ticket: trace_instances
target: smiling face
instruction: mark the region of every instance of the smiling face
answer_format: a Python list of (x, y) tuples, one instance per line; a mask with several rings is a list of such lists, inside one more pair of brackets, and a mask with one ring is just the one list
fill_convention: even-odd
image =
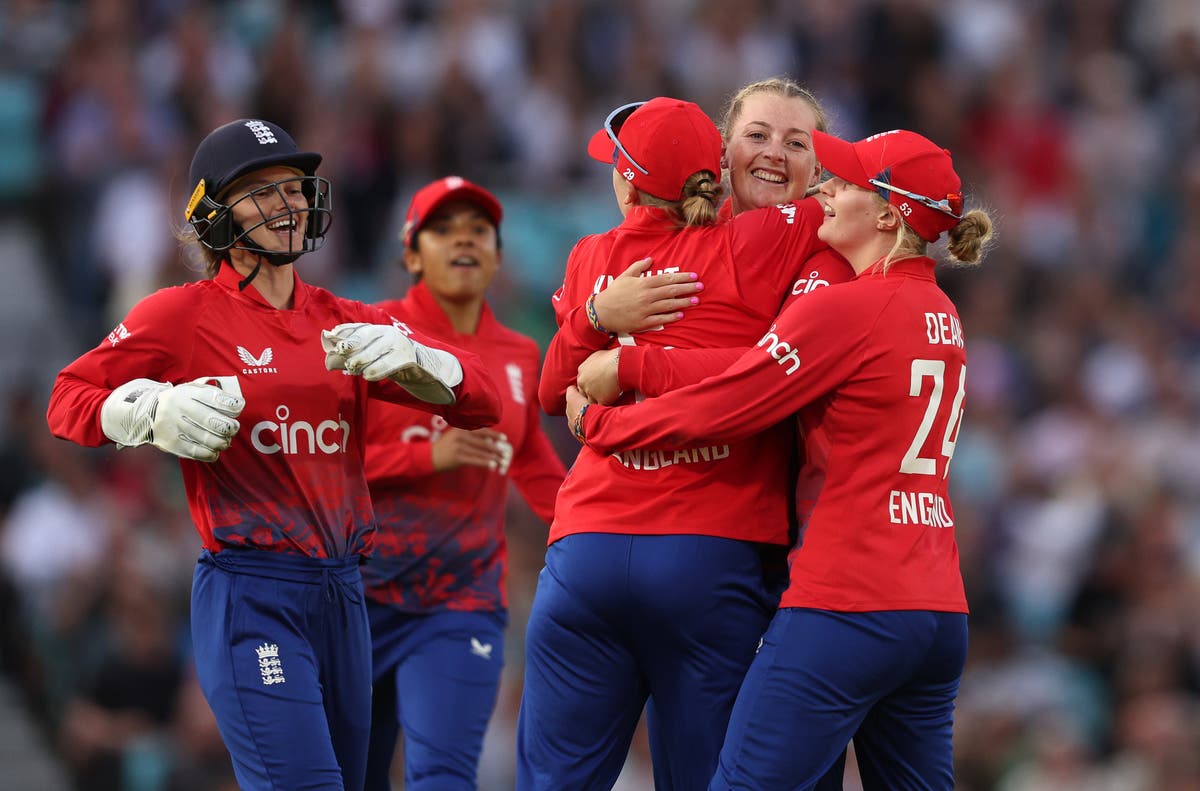
[(825, 213), (823, 223), (818, 229), (818, 237), (847, 259), (856, 272), (860, 272), (884, 256), (894, 244), (901, 223), (897, 211), (875, 192), (856, 185), (834, 176), (820, 185), (820, 197)]
[(245, 241), (246, 245), (270, 252), (287, 253), (300, 253), (304, 248), (304, 237), (309, 219), (309, 202), (302, 189), (301, 171), (285, 166), (271, 166), (250, 173), (240, 178), (226, 190), (224, 201), (230, 205), (234, 222), (240, 230), (250, 230)]
[(462, 200), (450, 200), (439, 206), (421, 226), (416, 238), (416, 245), (405, 252), (405, 265), (410, 273), (424, 281), (436, 298), (459, 303), (480, 300), (498, 270), (500, 256), (497, 241), (497, 230), (487, 214), (474, 203)]
[(821, 171), (812, 146), (812, 131), (817, 125), (817, 116), (812, 106), (802, 97), (788, 97), (768, 92), (758, 92), (745, 96), (739, 114), (731, 120), (727, 133), (724, 162), (729, 171), (734, 214), (800, 199), (819, 179)]

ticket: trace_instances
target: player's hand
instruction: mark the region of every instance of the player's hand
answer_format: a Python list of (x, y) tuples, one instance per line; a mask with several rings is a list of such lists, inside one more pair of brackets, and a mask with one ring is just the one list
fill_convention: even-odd
[(578, 388), (574, 386), (569, 386), (566, 392), (566, 417), (568, 426), (570, 427), (573, 435), (582, 442), (585, 441), (575, 430), (579, 422), (580, 413), (588, 404), (593, 403), (589, 399), (582, 394)]
[(619, 388), (618, 373), (620, 346), (619, 347), (594, 352), (579, 366), (577, 374), (577, 387), (583, 396), (592, 402), (606, 405), (614, 403), (623, 391)]
[(432, 452), (434, 471), (443, 472), (465, 466), (484, 467), (495, 471), (502, 475), (506, 475), (512, 460), (513, 450), (505, 435), (490, 429), (466, 430), (449, 428), (432, 445)]
[(342, 370), (370, 381), (391, 379), (420, 400), (436, 404), (452, 404), (457, 399), (452, 389), (463, 381), (463, 372), (459, 361), (450, 353), (415, 342), (395, 325), (357, 323), (346, 323), (322, 332), (322, 346), (326, 353), (325, 365), (328, 370)]
[(596, 316), (601, 326), (613, 333), (630, 333), (654, 329), (683, 318), (683, 311), (699, 303), (699, 292), (704, 289), (695, 272), (682, 272), (664, 273), (651, 276), (641, 276), (652, 266), (652, 259), (646, 258), (635, 262), (595, 296)]
[(221, 452), (228, 448), (233, 437), (241, 427), (237, 419), (246, 404), (241, 396), (200, 380), (175, 386), (147, 379), (136, 379), (115, 389), (101, 407), (101, 425), (106, 436), (122, 447), (132, 447), (148, 443), (179, 457), (208, 462), (215, 461)]

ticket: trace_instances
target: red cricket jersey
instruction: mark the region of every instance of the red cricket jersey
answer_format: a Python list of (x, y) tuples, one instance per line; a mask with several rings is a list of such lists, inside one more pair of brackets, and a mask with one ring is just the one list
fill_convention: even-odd
[(599, 450), (661, 443), (718, 442), (748, 436), (799, 410), (809, 464), (823, 471), (825, 481), (801, 544), (790, 553), (791, 581), (780, 606), (850, 611), (909, 610), (967, 612), (946, 478), (962, 418), (966, 369), (962, 329), (955, 307), (936, 284), (931, 258), (897, 261), (885, 272), (872, 268), (847, 284), (814, 292), (790, 306), (756, 345), (724, 373), (634, 406), (619, 408), (589, 407), (584, 423), (587, 440)]
[[(624, 346), (619, 354), (618, 383), (623, 390), (634, 389), (646, 397), (653, 397), (695, 383), (724, 370), (744, 354), (749, 347), (688, 349), (643, 346)], [(800, 271), (801, 277), (794, 282), (783, 303), (785, 308), (816, 289), (849, 281), (854, 278), (853, 269), (842, 256), (827, 248), (816, 252), (805, 262)]]
[(465, 374), (454, 405), (442, 407), (421, 403), (390, 381), (376, 383), (325, 368), (320, 332), (346, 322), (392, 323), (392, 318), (379, 308), (340, 298), (295, 278), (294, 308), (278, 311), (252, 287), (238, 291), (239, 274), (226, 264), (213, 279), (157, 291), (140, 301), (99, 346), (81, 356), (58, 375), (46, 414), (53, 435), (90, 447), (109, 443), (99, 422), (102, 404), (114, 388), (139, 377), (177, 384), (203, 377), (235, 377), (246, 403), (239, 432), (215, 463), (180, 460), (190, 511), (205, 548), (215, 553), (230, 545), (319, 557), (341, 557), (369, 552), (375, 529), (363, 467), (363, 432), (368, 396), (420, 405), (467, 429), (490, 425), (499, 418), (501, 402), (479, 358), (412, 332), (414, 340), (455, 353)]
[[(407, 611), (456, 610), (497, 610), (506, 607), (506, 549), (504, 521), (510, 477), (492, 469), (467, 466), (439, 473), (433, 471), (432, 444), (448, 426), (443, 417), (373, 400), (368, 408), (369, 433), (366, 446), (366, 472), (379, 528), (371, 557), (363, 572), (368, 597)], [(555, 497), (565, 475), (563, 463), (543, 432), (536, 394), (541, 355), (534, 341), (501, 325), (485, 302), (476, 333), (458, 334), (424, 283), (416, 283), (402, 300), (386, 301), (378, 305), (403, 321), (413, 321), (433, 336), (480, 356), (497, 386), (504, 409), (499, 423), (491, 428), (505, 434), (515, 453), (508, 474), (533, 511), (548, 523), (553, 520)]]
[[(583, 238), (571, 252), (563, 285), (552, 298), (560, 328), (547, 353), (538, 395), (546, 412), (563, 414), (566, 388), (576, 380), (578, 365), (594, 350), (616, 344), (687, 348), (751, 345), (772, 321), (810, 254), (821, 245), (814, 234), (824, 215), (815, 199), (745, 213), (718, 225), (679, 229), (676, 219), (663, 209), (635, 206), (620, 226), (606, 233)], [(578, 532), (708, 535), (779, 544), (788, 543), (788, 497), (793, 434), (788, 426), (770, 428), (733, 442), (635, 443), (608, 455), (583, 447), (559, 494), (550, 541)], [(583, 306), (589, 296), (602, 290), (633, 262), (648, 255), (655, 261), (648, 275), (666, 271), (696, 271), (705, 287), (698, 304), (681, 320), (650, 331), (614, 339), (590, 328)]]
[[(619, 357), (618, 382), (621, 389), (635, 389), (649, 398), (698, 382), (723, 371), (739, 359), (749, 348), (679, 349), (642, 346), (623, 348)], [(785, 308), (816, 289), (849, 281), (854, 277), (853, 269), (843, 257), (828, 248), (817, 252), (808, 259), (801, 271), (802, 276), (793, 284), (785, 301)], [(800, 456), (794, 491), (798, 532), (802, 533), (824, 482), (824, 468), (808, 463), (803, 433), (799, 432)]]

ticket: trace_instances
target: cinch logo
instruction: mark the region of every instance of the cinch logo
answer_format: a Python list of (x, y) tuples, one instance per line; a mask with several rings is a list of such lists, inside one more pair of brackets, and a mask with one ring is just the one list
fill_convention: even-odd
[(401, 432), (400, 439), (405, 442), (421, 441), (426, 440), (435, 443), (449, 426), (448, 422), (441, 416), (435, 415), (431, 418), (430, 428), (420, 425), (413, 425), (406, 428)]
[(107, 341), (114, 347), (121, 341), (129, 337), (131, 333), (122, 322), (107, 336)]
[(344, 453), (347, 447), (351, 428), (349, 423), (342, 419), (321, 421), (316, 427), (306, 421), (287, 422), (291, 411), (286, 405), (279, 405), (276, 409), (276, 416), (279, 422), (261, 421), (252, 427), (250, 436), (252, 444), (259, 452), (269, 455), (280, 453), (287, 455), (323, 453), (327, 454)]
[(789, 368), (785, 371), (785, 375), (790, 375), (800, 368), (801, 362), (795, 349), (789, 343), (781, 341), (775, 333), (777, 324), (772, 324), (769, 330), (755, 346), (764, 347), (769, 355), (778, 361), (779, 365), (790, 364)]
[(248, 120), (245, 125), (256, 137), (260, 145), (272, 144), (279, 143), (273, 132), (264, 122), (257, 120)]
[(239, 359), (248, 367), (242, 369), (242, 374), (277, 373), (277, 368), (273, 367), (266, 367), (273, 361), (273, 349), (267, 346), (260, 355), (256, 357), (245, 348), (239, 345), (236, 349)]
[(823, 279), (819, 279), (819, 271), (815, 270), (809, 274), (808, 279), (800, 279), (795, 282), (791, 290), (792, 295), (799, 295), (808, 293), (819, 287), (828, 286), (829, 282)]

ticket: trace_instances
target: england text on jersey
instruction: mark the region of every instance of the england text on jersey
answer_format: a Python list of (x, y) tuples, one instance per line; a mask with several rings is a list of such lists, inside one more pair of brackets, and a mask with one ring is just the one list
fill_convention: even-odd
[(937, 494), (929, 492), (905, 492), (892, 490), (889, 495), (888, 503), (889, 521), (893, 524), (917, 524), (931, 527), (950, 528), (954, 526), (953, 518), (944, 498)]
[(653, 471), (676, 464), (691, 464), (715, 461), (730, 457), (730, 445), (721, 445), (686, 449), (666, 450), (636, 449), (621, 451), (611, 455), (627, 469)]

